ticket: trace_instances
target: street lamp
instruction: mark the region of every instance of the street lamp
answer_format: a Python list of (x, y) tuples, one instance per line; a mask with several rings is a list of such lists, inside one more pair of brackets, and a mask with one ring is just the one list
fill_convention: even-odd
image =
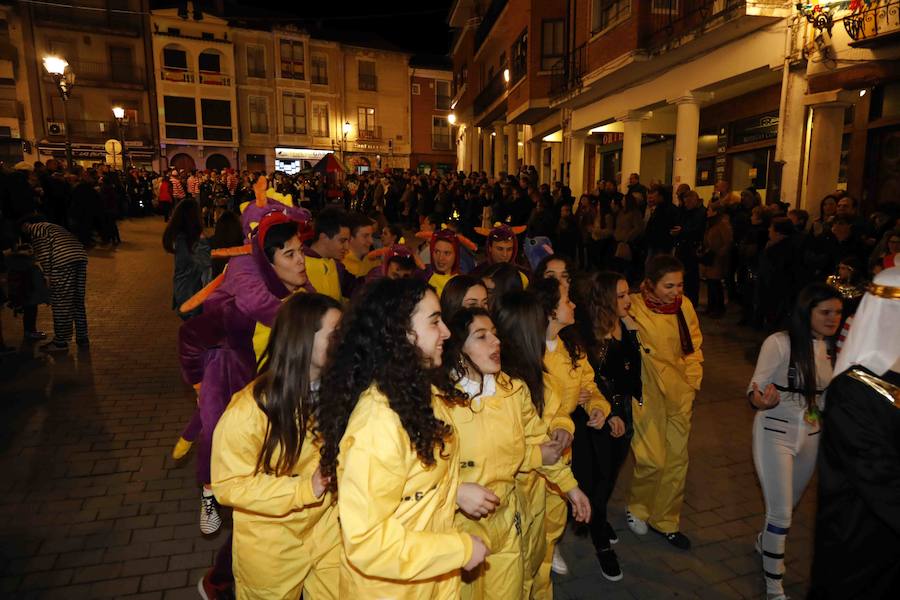
[(448, 122), (451, 126), (455, 124), (457, 119), (455, 113), (451, 113), (447, 115), (447, 118)]
[(346, 168), (345, 156), (346, 150), (346, 140), (347, 136), (351, 130), (351, 124), (346, 120), (342, 127), (342, 162)]
[[(120, 106), (114, 106), (112, 109), (113, 114), (117, 124), (117, 136), (121, 142), (123, 169), (124, 172), (126, 154), (125, 143), (125, 139), (122, 132), (124, 119), (125, 119), (125, 109)], [(113, 166), (116, 166), (115, 154), (114, 152), (113, 161)]]
[(69, 67), (68, 61), (60, 57), (52, 55), (48, 55), (43, 58), (43, 66), (56, 85), (62, 99), (65, 134), (65, 149), (66, 153), (67, 167), (71, 168), (73, 161), (67, 103), (75, 83), (75, 74)]

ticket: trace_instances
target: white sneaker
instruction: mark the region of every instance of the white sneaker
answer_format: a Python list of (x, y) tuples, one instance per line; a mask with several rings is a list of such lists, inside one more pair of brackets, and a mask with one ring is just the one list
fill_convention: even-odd
[(558, 548), (554, 548), (551, 567), (552, 572), (561, 575), (566, 575), (569, 573), (569, 569), (565, 561), (560, 553)]
[(648, 526), (645, 521), (634, 516), (630, 511), (626, 511), (626, 518), (627, 524), (630, 530), (637, 535), (646, 535), (648, 532)]
[(201, 494), (200, 529), (203, 535), (209, 535), (215, 533), (221, 526), (222, 520), (218, 512), (218, 503), (211, 492), (207, 495), (205, 489)]

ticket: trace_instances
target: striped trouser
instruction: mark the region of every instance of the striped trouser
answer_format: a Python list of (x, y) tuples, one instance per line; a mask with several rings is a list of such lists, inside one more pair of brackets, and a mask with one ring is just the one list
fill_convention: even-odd
[(72, 337), (73, 321), (77, 340), (87, 340), (88, 336), (87, 321), (85, 307), (85, 300), (87, 269), (87, 261), (77, 261), (54, 269), (49, 283), (54, 325), (54, 342), (58, 344), (68, 343)]
[(799, 501), (814, 471), (821, 429), (817, 423), (807, 423), (804, 419), (805, 405), (790, 398), (785, 398), (775, 407), (769, 410), (756, 412), (753, 433), (753, 458), (764, 496), (766, 508), (766, 522), (759, 540), (759, 550), (763, 556), (763, 568), (768, 596), (783, 594), (784, 559), (785, 540), (791, 525), (793, 509)]

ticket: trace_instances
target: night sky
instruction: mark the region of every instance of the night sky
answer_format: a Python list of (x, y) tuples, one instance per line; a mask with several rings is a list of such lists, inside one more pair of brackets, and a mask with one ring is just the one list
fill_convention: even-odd
[(368, 2), (349, 2), (342, 0), (305, 0), (301, 2), (257, 0), (225, 0), (225, 11), (228, 16), (262, 21), (282, 15), (291, 15), (282, 22), (293, 22), (300, 26), (333, 30), (348, 30), (376, 35), (398, 48), (417, 54), (445, 55), (449, 52), (450, 33), (447, 23), (449, 10), (452, 0), (436, 0)]

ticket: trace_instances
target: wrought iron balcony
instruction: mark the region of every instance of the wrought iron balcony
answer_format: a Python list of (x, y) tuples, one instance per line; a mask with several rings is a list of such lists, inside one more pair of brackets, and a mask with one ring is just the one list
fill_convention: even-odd
[(145, 85), (145, 72), (143, 68), (133, 63), (78, 60), (71, 63), (71, 67), (81, 86), (86, 82), (92, 82), (102, 84), (114, 84)]
[(506, 86), (501, 72), (497, 72), (489, 81), (482, 90), (476, 97), (473, 103), (474, 114), (479, 115), (489, 108), (492, 104), (504, 94), (506, 90)]
[[(96, 141), (103, 141), (113, 138), (118, 138), (120, 134), (127, 140), (151, 140), (150, 125), (145, 123), (122, 124), (120, 131), (115, 120), (87, 120), (69, 119), (68, 123), (69, 133), (72, 138)], [(65, 124), (61, 118), (47, 118), (47, 137), (52, 140), (65, 138)], [(63, 123), (63, 127), (50, 127), (59, 123)]]
[(183, 83), (194, 83), (195, 79), (194, 72), (186, 69), (170, 67), (163, 67), (160, 71), (160, 79), (163, 81)]
[(477, 52), (481, 46), (488, 37), (494, 25), (508, 2), (508, 0), (493, 0), (486, 11), (475, 33), (474, 42), (474, 52)]
[(900, 35), (900, 0), (890, 0), (876, 3), (866, 6), (862, 6), (854, 12), (843, 17), (844, 26), (849, 36), (853, 40), (849, 45), (854, 46), (866, 46), (875, 45), (883, 39)]
[(654, 0), (649, 6), (649, 23), (647, 33), (650, 39), (660, 33), (669, 36), (677, 31), (686, 31), (702, 26), (708, 19), (747, 5), (747, 0)]
[(206, 85), (231, 86), (231, 76), (218, 72), (199, 71), (200, 83)]
[(382, 140), (382, 126), (375, 126), (370, 129), (359, 129), (357, 133), (357, 140)]
[(575, 92), (581, 88), (583, 78), (586, 68), (586, 44), (582, 44), (570, 52), (551, 69), (551, 79), (550, 96), (555, 100)]

